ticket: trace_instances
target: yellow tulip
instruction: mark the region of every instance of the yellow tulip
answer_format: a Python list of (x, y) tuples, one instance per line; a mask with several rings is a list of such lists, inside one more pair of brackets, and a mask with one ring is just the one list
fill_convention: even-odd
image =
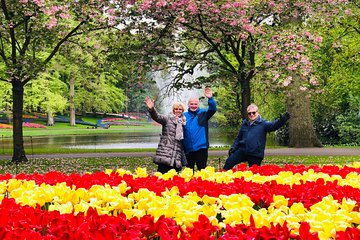
[(282, 206), (286, 206), (288, 205), (288, 201), (284, 196), (280, 195), (274, 195), (273, 198), (273, 203), (271, 203), (272, 206), (273, 204), (275, 208), (280, 208)]
[(148, 176), (146, 168), (137, 168), (135, 171), (136, 175), (133, 176), (136, 178), (144, 178)]

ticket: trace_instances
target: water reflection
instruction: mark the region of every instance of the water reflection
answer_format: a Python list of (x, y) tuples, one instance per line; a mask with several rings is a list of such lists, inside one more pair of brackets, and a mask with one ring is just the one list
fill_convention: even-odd
[[(24, 142), (25, 148), (65, 148), (88, 149), (122, 149), (145, 148), (156, 148), (160, 138), (159, 132), (127, 132), (125, 133), (121, 133), (111, 134), (111, 133), (99, 135), (79, 135), (57, 136), (24, 137)], [(213, 130), (209, 132), (210, 136), (210, 146), (213, 147), (230, 146), (233, 142), (236, 136), (237, 132), (220, 130)], [(12, 138), (7, 138), (2, 141), (3, 148), (12, 148)], [(274, 141), (268, 138), (267, 145), (274, 145)]]

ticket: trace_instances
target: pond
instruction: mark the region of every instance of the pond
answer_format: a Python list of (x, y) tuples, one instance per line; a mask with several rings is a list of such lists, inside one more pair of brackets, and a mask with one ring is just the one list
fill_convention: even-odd
[[(155, 132), (134, 132), (112, 133), (97, 135), (63, 135), (28, 137), (24, 137), (24, 142), (25, 148), (65, 148), (88, 149), (118, 149), (151, 148), (156, 148), (160, 138), (160, 131)], [(237, 132), (234, 132), (216, 129), (209, 129), (209, 136), (210, 146), (212, 147), (231, 146), (236, 136)], [(12, 138), (2, 138), (1, 144), (3, 148), (12, 148)], [(273, 139), (268, 140), (268, 145), (274, 145)]]

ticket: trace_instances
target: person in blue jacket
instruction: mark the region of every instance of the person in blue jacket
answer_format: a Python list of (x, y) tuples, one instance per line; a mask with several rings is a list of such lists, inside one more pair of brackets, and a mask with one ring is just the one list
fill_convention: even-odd
[(243, 162), (248, 162), (249, 167), (255, 164), (260, 166), (264, 156), (265, 147), (266, 143), (266, 138), (267, 132), (275, 131), (284, 125), (290, 117), (289, 113), (287, 112), (274, 121), (270, 122), (262, 119), (258, 111), (258, 107), (254, 104), (252, 104), (247, 107), (248, 118), (243, 120), (243, 122), (237, 137), (234, 142), (229, 151), (229, 156), (227, 159), (223, 168), (225, 170), (229, 170), (233, 168), (236, 164)]
[(208, 155), (209, 142), (208, 133), (208, 121), (215, 113), (217, 111), (216, 104), (212, 91), (210, 87), (206, 87), (204, 91), (205, 96), (208, 98), (208, 109), (199, 108), (199, 98), (190, 98), (188, 102), (188, 111), (184, 113), (186, 120), (186, 124), (184, 127), (184, 140), (183, 140), (186, 157), (188, 163), (187, 167), (195, 169), (195, 162), (198, 170), (205, 169), (207, 165)]

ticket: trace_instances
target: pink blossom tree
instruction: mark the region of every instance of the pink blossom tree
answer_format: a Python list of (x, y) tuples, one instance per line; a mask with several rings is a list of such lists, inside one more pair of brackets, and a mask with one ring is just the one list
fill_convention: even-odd
[(65, 42), (84, 36), (89, 32), (110, 27), (116, 25), (119, 18), (122, 14), (123, 7), (121, 2), (101, 0), (102, 1), (86, 1), (80, 0), (76, 1), (68, 0), (57, 1), (33, 0), (1, 0), (0, 17), (0, 56), (2, 60), (0, 63), (0, 80), (5, 81), (12, 85), (12, 90), (13, 104), (12, 108), (13, 114), (13, 154), (12, 161), (16, 163), (27, 161), (24, 148), (22, 122), (24, 86), (41, 72), (45, 70), (51, 60)]
[[(319, 49), (321, 42), (321, 38), (306, 30), (309, 23), (323, 24), (341, 15), (349, 3), (347, 0), (291, 0), (277, 1), (227, 0), (223, 1), (205, 0), (200, 1), (192, 0), (145, 0), (132, 3), (139, 16), (144, 16), (148, 20), (141, 22), (142, 30), (145, 21), (149, 24), (151, 31), (158, 34), (158, 38), (154, 40), (153, 45), (149, 44), (149, 52), (155, 54), (155, 61), (165, 59), (166, 63), (159, 64), (156, 69), (167, 67), (175, 69), (179, 72), (174, 79), (173, 86), (177, 88), (209, 83), (217, 84), (222, 81), (231, 82), (234, 90), (240, 100), (238, 106), (242, 113), (242, 117), (246, 119), (246, 107), (251, 103), (251, 82), (257, 74), (273, 88), (284, 88), (288, 95), (286, 103), (288, 110), (293, 117), (290, 122), (290, 137), (295, 141), (291, 146), (303, 147), (314, 146), (321, 146), (313, 130), (309, 97), (310, 89), (315, 89), (319, 81), (313, 73), (313, 63), (308, 54), (309, 47), (313, 49)], [(198, 68), (206, 68), (210, 74), (208, 78), (201, 77), (190, 83), (182, 81), (184, 75), (193, 73)], [(301, 101), (305, 95), (308, 101)]]

